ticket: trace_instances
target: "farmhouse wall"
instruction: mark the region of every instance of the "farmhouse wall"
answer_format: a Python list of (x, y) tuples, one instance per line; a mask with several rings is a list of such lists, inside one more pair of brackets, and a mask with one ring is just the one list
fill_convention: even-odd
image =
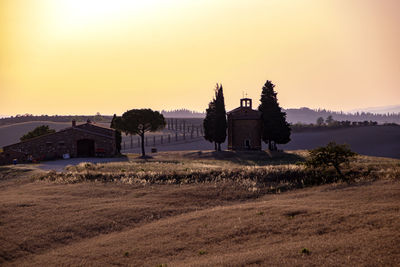
[(62, 158), (64, 154), (68, 154), (72, 157), (77, 157), (78, 153), (77, 144), (78, 140), (89, 139), (94, 141), (94, 149), (96, 155), (107, 156), (112, 156), (117, 153), (116, 149), (115, 134), (114, 130), (93, 125), (87, 123), (78, 126), (65, 129), (58, 132), (41, 136), (25, 141), (7, 146), (3, 148), (3, 153), (2, 158), (9, 163), (12, 163), (12, 159), (16, 157), (20, 161), (26, 161), (30, 159), (37, 160), (44, 160)]

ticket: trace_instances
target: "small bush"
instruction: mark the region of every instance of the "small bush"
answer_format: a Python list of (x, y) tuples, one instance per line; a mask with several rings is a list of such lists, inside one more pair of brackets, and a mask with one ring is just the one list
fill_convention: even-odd
[(310, 250), (306, 248), (302, 248), (300, 251), (300, 254), (306, 255), (310, 255), (311, 253), (311, 251)]

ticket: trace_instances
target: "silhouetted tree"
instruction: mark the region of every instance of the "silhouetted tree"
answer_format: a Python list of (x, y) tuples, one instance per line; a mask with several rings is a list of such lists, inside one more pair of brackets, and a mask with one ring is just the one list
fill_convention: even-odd
[(121, 123), (121, 117), (117, 117), (115, 113), (111, 121), (110, 128), (116, 129), (115, 130), (115, 134), (116, 148), (118, 153), (120, 153), (121, 149), (121, 145), (122, 139), (121, 131), (119, 130), (117, 125), (120, 125)]
[(309, 151), (310, 153), (308, 158), (306, 162), (305, 161), (306, 166), (313, 168), (321, 168), (323, 169), (332, 166), (336, 171), (339, 176), (343, 179), (344, 177), (340, 167), (342, 163), (343, 164), (349, 163), (351, 158), (355, 157), (358, 154), (352, 151), (351, 151), (350, 147), (346, 144), (339, 145), (334, 142), (330, 142), (324, 147), (319, 147), (315, 149)]
[(123, 114), (121, 118), (121, 122), (116, 124), (117, 128), (126, 134), (139, 135), (141, 138), (141, 143), (142, 157), (145, 157), (144, 138), (146, 132), (154, 132), (165, 128), (166, 123), (163, 115), (158, 112), (159, 111), (154, 111), (150, 109), (134, 109), (127, 111)]
[(103, 119), (102, 115), (98, 112), (97, 112), (94, 117), (93, 120), (97, 122), (104, 120)]
[(258, 108), (262, 113), (262, 121), (263, 125), (262, 130), (262, 140), (267, 143), (270, 150), (276, 150), (276, 144), (285, 144), (289, 142), (290, 138), (291, 130), (289, 125), (286, 120), (286, 113), (282, 111), (277, 100), (277, 94), (274, 90), (275, 85), (271, 81), (267, 80), (262, 89), (261, 99), (260, 100), (261, 104)]
[(316, 120), (316, 124), (319, 126), (322, 126), (324, 123), (324, 119), (321, 117), (320, 117)]
[(20, 141), (24, 141), (40, 136), (57, 132), (53, 129), (50, 129), (48, 125), (42, 125), (35, 128), (35, 129), (27, 133), (20, 138)]
[(221, 143), (224, 143), (226, 139), (227, 123), (225, 106), (223, 93), (223, 89), (222, 85), (217, 84), (216, 89), (215, 110), (215, 117), (216, 115), (215, 124), (215, 141), (217, 144), (217, 150), (221, 152)]
[(216, 108), (216, 100), (214, 97), (213, 99), (209, 104), (207, 109), (206, 110), (206, 116), (204, 120), (203, 119), (204, 136), (205, 140), (206, 140), (212, 143), (214, 142), (215, 144), (215, 149), (217, 149), (215, 139), (215, 134)]
[(217, 84), (215, 90), (215, 98), (210, 102), (208, 107), (206, 110), (206, 116), (203, 121), (204, 133), (204, 138), (210, 142), (214, 142), (215, 150), (221, 151), (221, 143), (224, 143), (226, 139), (226, 132), (227, 128), (226, 113), (223, 93), (223, 89), (222, 85)]
[(330, 114), (326, 119), (325, 121), (327, 125), (329, 125), (333, 124), (334, 120), (332, 116)]

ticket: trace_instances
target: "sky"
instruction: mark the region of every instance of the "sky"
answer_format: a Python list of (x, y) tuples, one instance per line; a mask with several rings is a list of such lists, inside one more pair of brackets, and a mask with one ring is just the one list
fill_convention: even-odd
[(154, 110), (187, 109), (204, 111), (213, 96), (216, 82), (223, 85), (227, 111), (237, 107), (243, 95), (253, 98), (253, 107), (258, 107), (262, 86), (269, 79), (275, 84), (279, 102), (283, 108), (309, 107), (344, 111), (359, 108), (400, 104), (400, 1), (394, 0), (159, 0), (0, 0), (0, 115), (30, 114), (120, 114), (132, 108), (150, 108)]

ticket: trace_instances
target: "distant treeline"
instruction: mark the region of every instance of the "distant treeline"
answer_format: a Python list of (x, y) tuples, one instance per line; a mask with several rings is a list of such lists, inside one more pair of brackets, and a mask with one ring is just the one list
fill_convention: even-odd
[(162, 110), (161, 113), (162, 114), (167, 118), (203, 118), (205, 117), (205, 113), (204, 113), (193, 111), (186, 109), (178, 109), (176, 110), (169, 110), (171, 111)]
[(56, 115), (52, 116), (46, 115), (41, 115), (35, 116), (31, 114), (17, 115), (13, 117), (4, 118), (0, 119), (0, 125), (7, 125), (17, 123), (29, 122), (34, 121), (40, 121), (63, 122), (70, 122), (74, 120), (78, 122), (85, 122), (88, 120), (96, 122), (111, 122), (112, 116), (102, 115), (98, 114), (94, 115)]
[[(340, 121), (362, 122), (369, 121), (374, 121), (379, 124), (390, 123), (395, 123), (400, 124), (400, 113), (380, 114), (360, 112), (352, 113), (348, 113), (332, 111), (323, 109), (319, 109), (315, 110), (307, 108), (300, 108), (298, 109), (283, 109), (287, 114), (287, 118), (288, 122), (293, 124), (298, 123), (315, 123), (317, 119), (321, 117), (325, 119), (332, 115), (333, 120)], [(179, 109), (175, 110), (167, 111), (163, 110), (161, 113), (167, 118), (204, 118), (206, 114), (185, 109)]]
[[(287, 121), (293, 125), (297, 123), (308, 124), (315, 124), (318, 118), (326, 119), (330, 116), (332, 116), (333, 120), (341, 122), (343, 121), (358, 122), (362, 123), (371, 121), (379, 124), (392, 123), (400, 124), (400, 113), (381, 114), (367, 113), (363, 112), (349, 113), (339, 112), (322, 109), (315, 110), (307, 108), (301, 108), (297, 109), (283, 109), (287, 114)], [(33, 121), (71, 122), (74, 118), (78, 122), (83, 122), (89, 120), (100, 122), (111, 122), (112, 116), (97, 114), (95, 115), (57, 115), (53, 116), (43, 115), (36, 116), (29, 114), (18, 115), (13, 117), (3, 118), (0, 119), (0, 126), (10, 124)], [(161, 113), (167, 118), (197, 118), (201, 119), (205, 117), (205, 113), (198, 112), (185, 109), (179, 109), (170, 111), (162, 110)]]
[(384, 114), (377, 114), (361, 112), (352, 113), (348, 113), (332, 111), (327, 110), (323, 109), (314, 110), (307, 108), (302, 108), (298, 109), (288, 109), (284, 110), (287, 114), (287, 121), (293, 124), (298, 123), (308, 123), (306, 124), (316, 123), (317, 119), (321, 117), (324, 119), (328, 118), (330, 116), (337, 121), (345, 121), (358, 122), (373, 121), (379, 124), (390, 123), (400, 123), (400, 113)]
[(346, 121), (332, 121), (331, 123), (315, 124), (312, 123), (310, 124), (299, 123), (291, 124), (291, 128), (293, 132), (306, 132), (311, 131), (330, 130), (346, 128), (360, 127), (367, 126), (376, 126), (380, 127), (383, 125), (388, 126), (386, 125), (396, 126), (398, 127), (399, 125), (395, 123), (384, 123), (380, 125), (375, 121), (360, 121), (356, 122)]

